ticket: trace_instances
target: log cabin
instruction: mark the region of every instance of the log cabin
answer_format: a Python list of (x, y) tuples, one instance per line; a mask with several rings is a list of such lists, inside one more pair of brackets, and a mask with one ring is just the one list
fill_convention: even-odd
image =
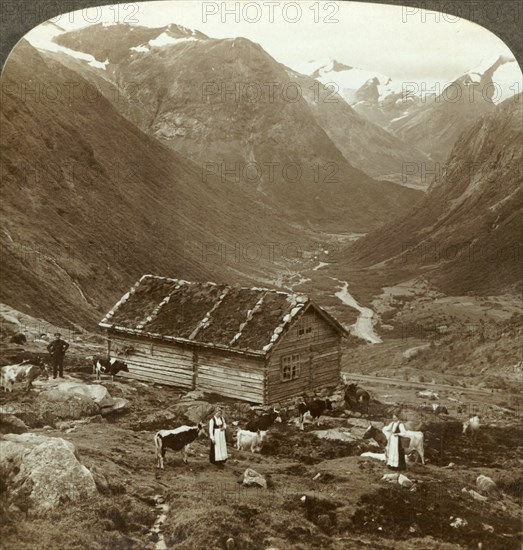
[(108, 355), (126, 362), (130, 371), (122, 375), (145, 381), (204, 391), (255, 403), (266, 404), (276, 403), (319, 389), (333, 387), (339, 383), (341, 367), (341, 341), (348, 333), (341, 324), (306, 295), (289, 293), (263, 288), (247, 288), (204, 282), (192, 282), (145, 274), (116, 304), (98, 325), (107, 336)]

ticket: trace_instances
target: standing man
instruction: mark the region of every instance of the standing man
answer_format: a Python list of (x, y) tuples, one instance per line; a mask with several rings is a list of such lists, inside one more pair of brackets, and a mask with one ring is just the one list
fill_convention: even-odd
[(61, 333), (55, 333), (56, 339), (48, 345), (47, 349), (50, 354), (52, 358), (53, 370), (53, 378), (56, 379), (57, 375), (57, 370), (59, 370), (59, 377), (63, 379), (63, 362), (65, 354), (70, 345), (65, 341), (61, 339)]

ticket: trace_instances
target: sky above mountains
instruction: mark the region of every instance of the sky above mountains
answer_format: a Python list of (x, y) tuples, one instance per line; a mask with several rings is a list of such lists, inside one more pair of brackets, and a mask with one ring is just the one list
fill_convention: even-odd
[(52, 21), (67, 31), (98, 23), (126, 23), (154, 27), (160, 27), (173, 23), (196, 29), (214, 38), (243, 36), (259, 44), (278, 61), (298, 71), (307, 61), (333, 58), (344, 63), (384, 73), (399, 81), (448, 82), (495, 55), (513, 56), (507, 46), (491, 32), (464, 19), (414, 8), (350, 2), (209, 2), (176, 0), (168, 1), (115, 5), (73, 12), (56, 17)]

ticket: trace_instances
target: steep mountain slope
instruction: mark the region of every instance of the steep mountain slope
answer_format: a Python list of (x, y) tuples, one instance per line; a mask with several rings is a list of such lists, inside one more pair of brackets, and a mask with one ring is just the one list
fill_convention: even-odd
[(495, 60), (493, 64), (479, 72), (467, 73), (454, 81), (449, 87), (436, 97), (424, 98), (422, 105), (419, 109), (391, 122), (390, 127), (393, 133), (409, 143), (416, 143), (420, 149), (428, 153), (435, 162), (444, 162), (460, 134), (480, 117), (492, 111), (495, 105), (492, 99), (495, 93), (492, 77), (497, 68), (507, 61), (502, 56)]
[(271, 58), (260, 46), (242, 38), (217, 40), (195, 35), (179, 37), (168, 28), (163, 30), (158, 38), (131, 46), (129, 41), (121, 44), (113, 39), (113, 27), (94, 26), (92, 36), (89, 29), (63, 34), (55, 39), (60, 44), (104, 57), (99, 45), (104, 34), (106, 44), (114, 45), (114, 54), (108, 46), (109, 64), (95, 76), (91, 70), (85, 72), (85, 77), (109, 80), (120, 89), (134, 88), (133, 97), (123, 94), (114, 105), (132, 122), (170, 147), (199, 163), (205, 175), (211, 171), (229, 181), (235, 181), (254, 190), (272, 207), (282, 209), (293, 222), (338, 230), (365, 232), (391, 219), (395, 212), (405, 212), (418, 198), (415, 192), (374, 180), (351, 165), (319, 123), (305, 99), (294, 100), (300, 92), (284, 67)]
[(441, 182), (433, 184), (427, 195), (408, 216), (381, 229), (355, 243), (340, 255), (340, 269), (361, 267), (371, 276), (379, 270), (381, 279), (385, 278), (389, 284), (421, 275), (446, 293), (457, 295), (468, 293), (494, 294), (521, 288), (522, 232), (523, 228), (522, 165), (523, 111), (521, 94), (502, 103), (461, 134), (450, 156)]
[(347, 160), (355, 167), (376, 178), (402, 184), (411, 184), (416, 187), (424, 189), (428, 186), (418, 178), (408, 178), (405, 174), (406, 163), (418, 165), (429, 162), (429, 157), (412, 146), (408, 145), (382, 128), (374, 124), (359, 114), (341, 97), (339, 93), (335, 93), (329, 88), (318, 87), (316, 82), (310, 77), (305, 76), (288, 69), (288, 75), (299, 84), (303, 97), (309, 106), (316, 121), (324, 130)]
[[(17, 309), (62, 325), (68, 322), (86, 326), (98, 320), (101, 313), (113, 304), (122, 291), (144, 273), (155, 273), (198, 280), (240, 280), (266, 275), (277, 267), (273, 259), (262, 257), (251, 263), (231, 252), (238, 241), (258, 243), (297, 240), (297, 233), (262, 204), (258, 204), (239, 187), (212, 177), (202, 184), (200, 168), (142, 132), (120, 115), (102, 95), (80, 76), (38, 52), (22, 39), (12, 53), (2, 74), (1, 137), (2, 209), (3, 223), (2, 240), (3, 262), (0, 300)], [(220, 245), (227, 245), (227, 257), (220, 256)], [(302, 233), (300, 243), (307, 239)]]

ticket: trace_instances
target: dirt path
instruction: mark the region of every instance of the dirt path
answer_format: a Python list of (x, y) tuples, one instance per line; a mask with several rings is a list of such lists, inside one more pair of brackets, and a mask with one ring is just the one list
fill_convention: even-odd
[(353, 373), (345, 371), (345, 374), (352, 379), (359, 381), (368, 382), (374, 385), (399, 386), (403, 388), (443, 390), (448, 391), (458, 391), (471, 394), (491, 395), (491, 392), (487, 390), (476, 388), (469, 388), (436, 383), (407, 381), (393, 378), (387, 378)]

